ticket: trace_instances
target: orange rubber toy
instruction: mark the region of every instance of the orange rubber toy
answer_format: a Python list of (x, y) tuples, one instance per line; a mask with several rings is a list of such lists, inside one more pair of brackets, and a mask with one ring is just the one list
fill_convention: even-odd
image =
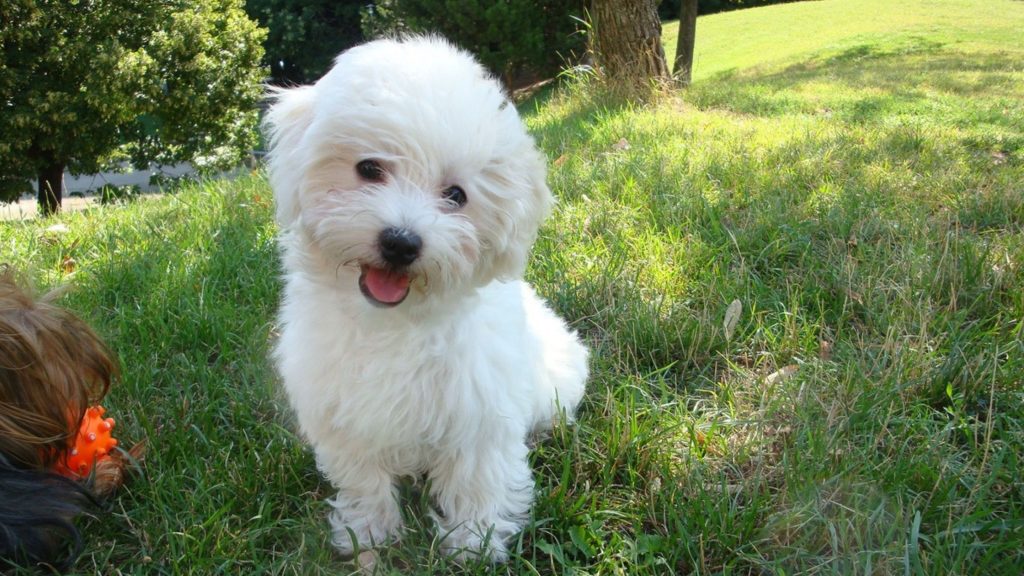
[(74, 444), (68, 453), (65, 465), (58, 464), (58, 472), (72, 478), (83, 478), (89, 476), (96, 462), (109, 456), (110, 452), (117, 446), (118, 442), (111, 434), (116, 422), (111, 418), (103, 418), (106, 409), (99, 405), (88, 408), (82, 420)]

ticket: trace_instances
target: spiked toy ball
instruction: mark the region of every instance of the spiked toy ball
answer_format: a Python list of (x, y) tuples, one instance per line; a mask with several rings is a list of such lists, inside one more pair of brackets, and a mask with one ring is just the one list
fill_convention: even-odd
[(114, 418), (103, 418), (105, 411), (104, 407), (96, 405), (88, 408), (82, 420), (74, 445), (68, 453), (65, 465), (58, 465), (58, 471), (62, 474), (72, 478), (89, 476), (96, 462), (107, 457), (113, 449), (119, 442), (111, 436), (115, 423)]

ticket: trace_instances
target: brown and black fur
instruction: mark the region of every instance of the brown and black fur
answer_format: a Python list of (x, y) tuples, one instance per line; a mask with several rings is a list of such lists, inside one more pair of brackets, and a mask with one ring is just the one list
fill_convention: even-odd
[(88, 325), (70, 312), (54, 304), (55, 292), (36, 299), (20, 288), (11, 271), (0, 268), (0, 557), (7, 562), (45, 564), (61, 569), (76, 558), (81, 548), (81, 537), (72, 520), (96, 502), (96, 496), (113, 490), (120, 483), (122, 472), (118, 463), (106, 472), (98, 465), (90, 484), (73, 481), (54, 472), (54, 466), (65, 457), (87, 407), (98, 402), (105, 396), (118, 372), (118, 366), (112, 353)]

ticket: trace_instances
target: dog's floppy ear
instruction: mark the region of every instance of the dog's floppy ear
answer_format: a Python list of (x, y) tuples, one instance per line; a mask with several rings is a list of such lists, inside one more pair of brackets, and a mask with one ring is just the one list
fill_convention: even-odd
[(524, 198), (517, 199), (514, 207), (509, 211), (515, 213), (513, 228), (507, 245), (502, 246), (495, 254), (493, 273), (500, 278), (513, 279), (521, 278), (531, 249), (536, 239), (539, 227), (550, 214), (554, 199), (546, 181), (546, 171), (544, 158), (534, 149), (531, 160), (535, 164), (524, 171), (528, 175), (528, 195)]
[(264, 129), (270, 140), (269, 167), (270, 181), (275, 194), (277, 221), (282, 228), (288, 228), (298, 217), (300, 212), (299, 193), (300, 183), (296, 173), (290, 171), (303, 164), (302, 141), (312, 121), (315, 96), (313, 85), (294, 88), (272, 88), (270, 96), (274, 102), (263, 121)]

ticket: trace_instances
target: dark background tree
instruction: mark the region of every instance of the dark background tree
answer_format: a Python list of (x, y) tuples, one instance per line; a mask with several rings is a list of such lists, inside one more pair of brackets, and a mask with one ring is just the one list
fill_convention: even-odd
[(41, 214), (50, 214), (60, 208), (63, 172), (93, 173), (118, 160), (131, 160), (137, 165), (195, 160), (212, 168), (234, 164), (256, 143), (256, 102), (261, 92), (262, 31), (244, 14), (240, 0), (79, 0), (73, 7), (63, 0), (4, 0), (0, 5), (0, 159), (0, 200), (11, 201), (29, 189), (29, 180), (37, 178)]
[(585, 47), (585, 37), (578, 32), (584, 13), (583, 0), (507, 0), (499, 2), (492, 0), (379, 0), (365, 12), (364, 30), (373, 36), (402, 31), (439, 33), (460, 46), (476, 54), (483, 64), (511, 88), (535, 79), (553, 77), (565, 65), (574, 63)]
[(670, 77), (661, 40), (661, 25), (655, 0), (593, 0), (590, 8), (591, 26), (591, 50), (602, 76), (610, 88), (631, 91), (649, 86), (656, 81), (667, 81)]
[(346, 49), (360, 43), (364, 40), (361, 28), (361, 11), (372, 2), (366, 0), (246, 0), (246, 12), (268, 30), (265, 46), (265, 62), (269, 66), (273, 83), (282, 85), (311, 83), (320, 77), (330, 66), (335, 56)]
[(679, 19), (679, 29), (676, 52), (673, 69), (673, 76), (683, 85), (691, 84), (695, 42), (696, 24), (698, 13), (698, 0), (681, 0)]

